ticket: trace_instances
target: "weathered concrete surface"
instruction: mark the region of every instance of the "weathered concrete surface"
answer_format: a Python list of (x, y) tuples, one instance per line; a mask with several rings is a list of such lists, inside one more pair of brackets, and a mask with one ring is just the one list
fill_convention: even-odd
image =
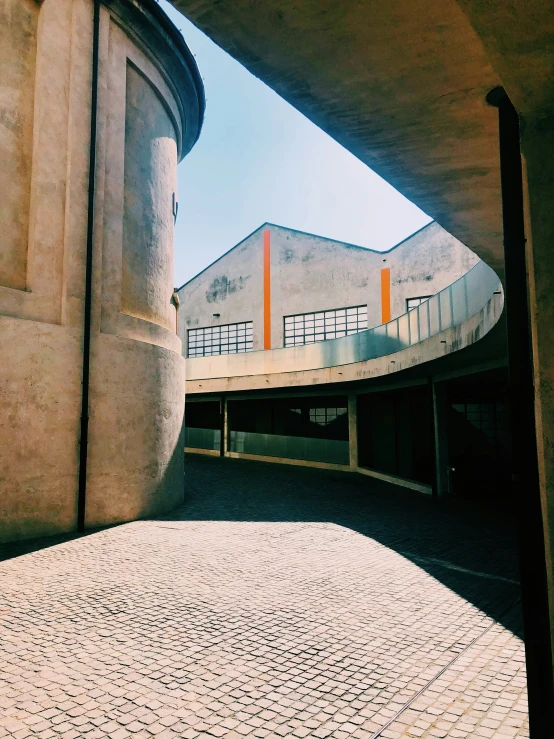
[(29, 206), (33, 125), (34, 80), (36, 49), (36, 36), (39, 12), (39, 5), (32, 0), (5, 0), (0, 9), (0, 59), (10, 59), (10, 63), (2, 66), (2, 77), (0, 90), (2, 110), (2, 133), (0, 137), (0, 159), (2, 163), (0, 170), (1, 215), (3, 240), (0, 256), (0, 284), (17, 289), (26, 289), (26, 262), (29, 219)]
[[(0, 404), (5, 411), (0, 420), (0, 541), (72, 530), (76, 524), (88, 182), (91, 100), (92, 4), (89, 0), (45, 0), (41, 3), (10, 0), (0, 9), (0, 151), (2, 155), (0, 220), (4, 239), (0, 264), (0, 352)], [(182, 454), (178, 454), (184, 405), (184, 362), (175, 328), (175, 310), (172, 304), (173, 199), (176, 163), (194, 144), (201, 121), (204, 93), (180, 34), (173, 35), (158, 5), (146, 2), (136, 6), (115, 1), (100, 11), (99, 127), (93, 282), (93, 313), (87, 522), (102, 524), (168, 510), (182, 500)], [(140, 141), (140, 151), (126, 162), (124, 122)], [(146, 102), (132, 82), (135, 74), (150, 96)], [(144, 222), (154, 224), (145, 240), (134, 239), (138, 230), (145, 234)], [(133, 246), (124, 247), (124, 229)], [(124, 280), (122, 264), (128, 253)]]
[(554, 116), (535, 119), (524, 118), (522, 142), (526, 168), (527, 221), (526, 228), (529, 271), (531, 319), (534, 361), (534, 388), (540, 480), (545, 539), (547, 555), (546, 560), (550, 584), (550, 614), (553, 639), (552, 646), (554, 659), (554, 365), (553, 358), (554, 336), (554, 262), (552, 248), (554, 241), (554, 221), (552, 199), (554, 191)]
[[(178, 290), (180, 304), (178, 320), (178, 331), (185, 356), (187, 349), (187, 329), (236, 322), (254, 321), (254, 349), (263, 349), (263, 263), (262, 230), (258, 230)], [(219, 313), (221, 318), (214, 318), (213, 313)]]
[(122, 263), (122, 312), (173, 329), (175, 325), (175, 309), (170, 299), (173, 289), (173, 246), (174, 218), (171, 207), (173, 198), (177, 199), (176, 171), (177, 167), (177, 132), (162, 100), (154, 87), (132, 66), (128, 64), (126, 86), (125, 159), (124, 176), (125, 182)]
[(81, 344), (79, 332), (65, 330), (60, 326), (28, 321), (19, 321), (2, 316), (0, 320), (0, 352), (2, 359), (0, 434), (3, 440), (0, 455), (0, 541), (72, 530), (76, 526), (77, 504), (76, 494), (78, 471), (79, 402), (81, 379)]
[(95, 430), (90, 446), (86, 525), (91, 527), (120, 522), (169, 511), (182, 503), (184, 494), (183, 453), (184, 442), (183, 431), (185, 375), (185, 363), (180, 353), (149, 343), (100, 334), (95, 343), (93, 359), (95, 370), (91, 386), (94, 401), (91, 405), (91, 429)]
[(551, 73), (554, 63), (554, 16), (550, 0), (509, 0), (500, 4), (492, 3), (487, 0), (457, 0), (474, 29), (478, 34), (493, 65), (500, 75), (511, 100), (523, 117), (545, 117), (554, 114), (554, 80)]
[(407, 239), (397, 248), (383, 255), (381, 266), (391, 268), (391, 320), (407, 312), (406, 300), (410, 297), (433, 295), (455, 282), (478, 262), (478, 258), (475, 254), (436, 223), (432, 223)]
[(387, 730), (386, 739), (411, 738), (528, 737), (524, 660), (520, 629), (514, 536), (510, 520), (487, 508), (443, 507), (423, 496), (401, 495), (394, 487), (366, 479), (357, 481), (322, 473), (232, 460), (187, 460), (189, 481), (186, 505), (172, 519), (136, 522), (0, 563), (3, 606), (0, 616), (0, 735), (16, 738), (115, 739), (277, 738), (368, 739), (451, 660), (459, 657)]
[[(22, 157), (12, 188), (18, 195), (19, 246), (10, 237), (12, 233), (8, 219), (4, 254), (17, 252), (22, 279), (14, 280), (4, 273), (0, 282), (1, 347), (0, 384), (0, 404), (7, 412), (2, 414), (2, 441), (0, 445), (0, 536), (2, 540), (68, 530), (76, 525), (82, 329), (66, 315), (65, 255), (72, 250), (69, 245), (83, 243), (83, 199), (87, 192), (67, 162), (81, 153), (82, 139), (69, 136), (69, 115), (72, 86), (68, 83), (73, 72), (76, 85), (90, 76), (75, 63), (81, 54), (90, 54), (90, 44), (76, 43), (72, 56), (70, 41), (73, 28), (72, 3), (65, 0), (50, 0), (32, 9), (37, 14), (35, 35), (28, 35), (21, 56), (9, 55), (10, 45), (2, 45), (2, 69), (18, 68), (24, 61), (35, 84), (22, 90), (21, 110), (9, 87), (10, 73), (1, 98), (3, 121), (18, 121), (32, 130), (27, 140), (12, 135), (9, 124), (0, 126), (0, 140), (9, 178), (12, 174), (10, 164)], [(13, 6), (7, 5), (2, 10), (12, 8), (11, 22), (2, 25), (2, 36), (15, 34), (16, 46), (21, 32)], [(76, 109), (73, 132), (86, 131), (88, 117), (85, 110)], [(25, 99), (30, 98), (33, 109), (26, 111)], [(11, 192), (11, 182), (2, 187), (2, 192)], [(70, 193), (74, 198), (72, 211), (68, 207)], [(87, 27), (90, 33), (90, 13), (86, 13)], [(76, 17), (83, 3), (75, 3)], [(8, 217), (2, 207), (2, 223)]]
[(284, 316), (367, 304), (368, 328), (382, 324), (381, 295), (381, 268), (391, 269), (391, 318), (406, 313), (406, 298), (435, 294), (467, 272), (478, 260), (475, 254), (435, 223), (431, 223), (389, 251), (379, 252), (266, 223), (180, 289), (179, 335), (186, 353), (188, 328), (206, 327), (253, 320), (254, 351), (263, 349), (263, 232), (269, 229), (271, 242), (271, 343), (274, 350), (284, 346)]

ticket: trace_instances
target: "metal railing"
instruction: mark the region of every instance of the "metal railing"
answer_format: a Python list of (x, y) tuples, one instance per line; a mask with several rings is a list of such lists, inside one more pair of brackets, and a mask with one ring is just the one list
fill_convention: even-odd
[(185, 426), (185, 447), (213, 450), (220, 451), (221, 431), (218, 429), (210, 429), (190, 427)]
[(229, 436), (229, 452), (293, 459), (322, 462), (345, 465), (349, 464), (349, 441), (281, 435), (265, 433), (257, 433), (231, 430)]
[(500, 280), (494, 271), (481, 261), (459, 279), (418, 306), (388, 323), (354, 334), (339, 338), (311, 344), (263, 351), (189, 359), (187, 363), (187, 380), (231, 377), (321, 369), (371, 360), (393, 354), (452, 328), (459, 326), (486, 307), (497, 293), (499, 301), (503, 299)]

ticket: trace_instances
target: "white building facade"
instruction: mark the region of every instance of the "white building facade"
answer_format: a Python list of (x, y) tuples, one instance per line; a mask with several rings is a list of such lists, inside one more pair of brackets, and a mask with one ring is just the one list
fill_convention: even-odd
[(178, 332), (183, 344), (183, 353), (190, 358), (295, 346), (337, 338), (385, 323), (401, 315), (454, 282), (479, 261), (477, 256), (434, 221), (385, 253), (266, 223), (180, 288), (178, 292), (180, 302)]

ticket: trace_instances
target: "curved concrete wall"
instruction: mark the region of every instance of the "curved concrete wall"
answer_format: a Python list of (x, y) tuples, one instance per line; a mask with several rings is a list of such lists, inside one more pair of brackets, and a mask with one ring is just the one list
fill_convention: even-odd
[[(184, 408), (184, 366), (173, 304), (173, 201), (176, 194), (176, 164), (192, 147), (199, 133), (203, 111), (203, 91), (196, 67), (181, 37), (153, 0), (114, 0), (101, 6), (97, 165), (94, 228), (89, 447), (86, 526), (98, 526), (172, 509), (183, 496), (182, 423)], [(91, 71), (93, 6), (91, 0), (7, 0), (0, 10), (0, 61), (3, 69), (0, 94), (0, 153), (2, 159), (0, 221), (4, 238), (0, 266), (0, 390), (0, 541), (68, 531), (76, 528), (78, 481), (91, 100)]]

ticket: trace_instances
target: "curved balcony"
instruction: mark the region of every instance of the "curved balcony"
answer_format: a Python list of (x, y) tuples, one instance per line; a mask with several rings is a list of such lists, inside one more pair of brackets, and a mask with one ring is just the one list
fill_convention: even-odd
[(262, 351), (187, 359), (187, 393), (200, 393), (339, 382), (383, 375), (431, 360), (474, 343), (488, 333), (500, 318), (504, 302), (500, 280), (494, 271), (481, 261), (459, 279), (417, 307), (387, 323), (358, 333), (331, 340), (305, 345)]

